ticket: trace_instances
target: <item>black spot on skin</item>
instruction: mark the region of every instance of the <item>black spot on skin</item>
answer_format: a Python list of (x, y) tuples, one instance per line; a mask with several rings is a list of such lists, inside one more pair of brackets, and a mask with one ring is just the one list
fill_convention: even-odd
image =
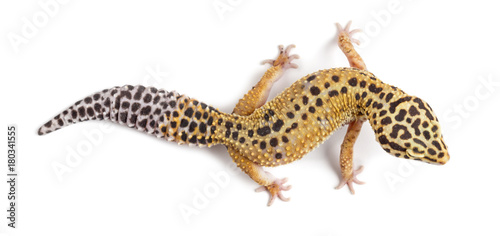
[(335, 75), (333, 77), (332, 75), (332, 80), (335, 82), (339, 82), (339, 77)]
[(430, 148), (427, 149), (427, 150), (429, 154), (434, 155), (436, 155), (436, 151), (434, 149)]
[(408, 117), (406, 120), (406, 121), (409, 125), (412, 121), (411, 118)]
[(155, 96), (155, 97), (153, 101), (153, 104), (158, 104), (159, 100), (160, 102), (161, 97), (159, 95)]
[(202, 138), (198, 139), (198, 143), (202, 144), (206, 144), (206, 138), (204, 137), (200, 137)]
[(253, 130), (249, 130), (248, 133), (248, 137), (252, 138), (254, 133), (254, 131)]
[(225, 137), (228, 138), (230, 137), (231, 133), (229, 130), (226, 130), (225, 133)]
[(377, 130), (377, 133), (382, 133), (383, 132), (383, 128), (381, 127), (380, 126)]
[(129, 122), (132, 124), (136, 124), (137, 120), (137, 115), (136, 114), (132, 114), (130, 117)]
[(442, 152), (440, 154), (439, 152), (438, 158), (443, 158), (445, 154)]
[(360, 93), (356, 93), (355, 95), (355, 99), (358, 100), (361, 98), (359, 94)]
[(64, 124), (63, 120), (62, 119), (58, 119), (57, 121), (59, 126), (63, 126)]
[(316, 106), (320, 107), (321, 106), (323, 105), (323, 102), (321, 98), (318, 98), (316, 101)]
[(381, 120), (381, 124), (384, 125), (391, 124), (392, 122), (392, 121), (391, 117), (388, 116), (386, 117)]
[(170, 125), (172, 128), (176, 128), (177, 124), (177, 122), (176, 121), (172, 121), (171, 123), (170, 121)]
[(184, 132), (182, 132), (181, 138), (185, 143), (187, 140), (187, 134)]
[[(429, 110), (424, 104), (422, 100), (418, 98), (414, 98), (413, 101), (419, 104), (419, 107), (417, 108), (425, 110), (425, 114), (430, 120), (434, 120), (434, 118)], [(428, 107), (428, 104), (427, 105)], [(429, 107), (430, 109), (430, 106)]]
[(85, 110), (85, 108), (84, 107), (80, 107), (79, 106), (78, 111), (80, 117), (84, 117), (86, 113)]
[[(121, 104), (122, 109), (128, 109), (130, 107), (130, 103), (126, 101)], [(98, 105), (97, 103), (96, 105)]]
[(421, 134), (419, 127), (421, 120), (420, 118), (417, 118), (413, 123), (411, 126), (414, 130), (415, 135), (417, 135), (417, 136)]
[(119, 118), (122, 123), (126, 123), (128, 114), (127, 112), (123, 112), (119, 114), (121, 115), (120, 116)]
[(420, 113), (416, 107), (412, 105), (409, 109), (409, 112), (410, 116), (420, 115)]
[(162, 134), (163, 133), (166, 133), (167, 131), (166, 125), (165, 127), (164, 125), (161, 129)]
[(392, 113), (395, 113), (395, 108), (400, 104), (404, 102), (406, 102), (412, 99), (410, 98), (412, 97), (403, 97), (405, 98), (401, 98), (394, 102), (390, 103), (389, 111)]
[(142, 119), (144, 120), (141, 120), (138, 124), (140, 127), (145, 128), (147, 124), (147, 119)]
[(142, 92), (146, 89), (145, 88), (144, 86), (139, 86), (136, 93), (135, 92), (134, 99), (136, 100), (140, 100), (142, 96)]
[(291, 112), (287, 112), (286, 114), (288, 118), (292, 119), (293, 117), (294, 119), (294, 114)]
[(438, 128), (436, 125), (434, 125), (431, 130), (433, 131), (431, 132), (436, 132)]
[(135, 103), (133, 104), (132, 105), (131, 110), (134, 114), (140, 107), (140, 103)]
[(78, 112), (76, 110), (72, 110), (71, 113), (72, 118), (75, 119), (78, 117)]
[(257, 140), (253, 140), (252, 143), (252, 145), (255, 145), (259, 142)]
[(406, 150), (406, 148), (402, 147), (398, 144), (393, 142), (389, 142), (389, 146), (394, 150), (401, 151), (405, 152)]
[(232, 133), (232, 137), (234, 141), (235, 139), (235, 142), (238, 138), (238, 132), (236, 131)]
[(303, 105), (307, 105), (308, 104), (308, 100), (309, 100), (307, 96), (303, 96), (302, 99)]
[(425, 120), (422, 124), (423, 127), (426, 128), (429, 126), (428, 122), (426, 121)]
[(189, 140), (190, 143), (196, 144), (197, 143), (197, 139), (196, 135), (193, 135)]
[(316, 109), (312, 106), (308, 108), (308, 111), (312, 113), (315, 113)]
[(181, 109), (183, 109), (185, 105), (182, 103), (179, 104), (179, 109), (183, 110)]
[(272, 138), (269, 143), (272, 147), (276, 147), (278, 145), (278, 141), (277, 138)]
[(423, 134), (426, 140), (428, 140), (432, 137), (430, 137), (430, 134), (427, 130), (423, 132)]
[(332, 90), (330, 91), (329, 91), (328, 95), (331, 97), (338, 96), (339, 94), (337, 90)]
[(373, 119), (376, 118), (377, 114), (375, 113), (373, 113), (372, 117)]
[(298, 127), (298, 123), (293, 123), (291, 126), (292, 129), (296, 129)]
[(330, 83), (328, 82), (327, 81), (324, 85), (325, 88), (329, 88), (330, 87)]
[(182, 128), (187, 127), (189, 123), (189, 121), (185, 119), (181, 119), (180, 126)]
[(363, 88), (365, 88), (366, 84), (366, 81), (361, 81), (360, 83), (360, 87)]
[(220, 117), (217, 122), (219, 126), (220, 125), (221, 125), (223, 121)]
[(385, 135), (380, 135), (378, 139), (380, 144), (388, 144), (389, 142), (389, 141)]
[(282, 140), (284, 143), (288, 143), (289, 141), (289, 140), (286, 136), (282, 136)]
[(261, 141), (260, 144), (260, 149), (265, 149), (266, 147), (266, 142), (265, 141)]
[(303, 119), (301, 120), (306, 120), (307, 119), (307, 115), (308, 114), (304, 113), (301, 118)]
[(298, 111), (300, 110), (300, 106), (297, 104), (295, 104), (294, 107), (295, 110)]
[(144, 102), (147, 103), (151, 102), (152, 98), (153, 97), (149, 94), (146, 94), (143, 99)]
[(374, 77), (370, 77), (370, 79), (375, 81), (377, 79)]
[(347, 92), (347, 87), (342, 87), (340, 92), (346, 94)]
[(386, 110), (382, 110), (379, 114), (380, 117), (384, 116), (387, 112)]
[(207, 119), (209, 115), (208, 112), (204, 112), (202, 117), (203, 119)]
[(357, 85), (357, 78), (354, 77), (348, 80), (349, 85), (354, 87), (355, 86)]
[(173, 100), (168, 103), (168, 104), (170, 107), (175, 108), (176, 105), (176, 101), (173, 101)]
[(392, 129), (392, 131), (390, 135), (392, 138), (396, 139), (398, 136), (399, 131), (402, 130), (404, 131), (400, 138), (406, 140), (411, 138), (411, 134), (407, 129), (407, 127), (402, 125), (396, 124), (395, 124)]
[(265, 120), (268, 121), (269, 121), (270, 118), (268, 114), (265, 114), (264, 117)]
[(283, 120), (279, 119), (273, 124), (272, 129), (277, 132), (278, 132), (284, 124)]
[(194, 132), (197, 127), (198, 126), (196, 122), (192, 121), (189, 125), (189, 131), (190, 133)]
[(141, 115), (148, 115), (151, 111), (151, 107), (149, 106), (145, 106), (147, 107), (142, 108), (140, 112)]
[(309, 82), (315, 79), (316, 77), (316, 75), (313, 75), (307, 78), (308, 83)]
[(366, 103), (365, 106), (368, 107), (369, 107), (372, 102), (372, 101), (371, 97)]
[(372, 108), (377, 108), (378, 104), (378, 102), (376, 101), (372, 104)]
[(245, 142), (245, 138), (244, 137), (240, 137), (239, 141), (240, 143), (244, 143)]
[(376, 94), (380, 93), (383, 89), (381, 87), (377, 88), (375, 84), (370, 84), (369, 87), (369, 91), (374, 93)]
[(261, 136), (263, 136), (267, 135), (271, 133), (271, 128), (268, 126), (264, 126), (264, 127), (257, 129), (257, 134)]
[(200, 113), (202, 112), (196, 111), (195, 114), (195, 118), (199, 120), (200, 119), (202, 114)]
[(388, 93), (386, 97), (385, 98), (386, 102), (389, 102), (392, 98), (394, 96), (393, 93)]
[(233, 123), (228, 121), (228, 122), (225, 123), (225, 127), (228, 129), (232, 128), (233, 127)]
[(186, 109), (184, 113), (184, 115), (190, 118), (192, 117), (194, 112), (192, 108), (191, 107), (187, 109)]
[(379, 98), (382, 99), (383, 99), (383, 98), (385, 95), (386, 94), (382, 92), (381, 94), (380, 92)]
[(89, 116), (94, 116), (94, 111), (92, 107), (88, 107), (87, 110), (88, 117)]
[(88, 97), (87, 96), (84, 100), (84, 102), (88, 104), (92, 103), (92, 98)]
[(210, 126), (213, 124), (213, 117), (209, 117), (207, 121), (207, 125)]
[(280, 153), (276, 153), (275, 158), (277, 159), (281, 159), (282, 158), (282, 154)]
[(241, 130), (242, 129), (242, 125), (241, 124), (237, 124), (236, 128), (239, 130)]
[(432, 140), (432, 144), (440, 151), (442, 150), (441, 145), (439, 144), (440, 143), (434, 140), (433, 142)]
[(424, 142), (417, 138), (413, 138), (413, 141), (418, 144), (424, 147), (425, 148), (427, 148), (427, 146)]
[(200, 102), (200, 105), (202, 109), (206, 109), (207, 108), (207, 104), (206, 104), (202, 102), (201, 104)]
[(395, 117), (396, 120), (399, 121), (403, 121), (407, 113), (407, 111), (403, 109), (401, 109), (397, 115)]
[(366, 91), (365, 93), (364, 91), (361, 96), (363, 98), (365, 98), (367, 95)]
[(268, 109), (268, 112), (270, 116), (274, 116), (275, 112), (272, 110)]
[(205, 123), (201, 122), (199, 125), (199, 130), (201, 133), (205, 133), (206, 131), (207, 126), (206, 125)]

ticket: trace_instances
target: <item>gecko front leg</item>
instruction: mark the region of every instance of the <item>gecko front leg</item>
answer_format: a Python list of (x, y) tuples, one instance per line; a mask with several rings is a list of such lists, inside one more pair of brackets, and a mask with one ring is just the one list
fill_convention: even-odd
[[(279, 54), (276, 60), (269, 59), (262, 62), (264, 64), (269, 63), (272, 67), (268, 69), (258, 83), (238, 102), (233, 111), (233, 113), (240, 115), (250, 115), (256, 109), (263, 105), (267, 100), (271, 89), (274, 83), (280, 79), (286, 69), (299, 67), (291, 61), (300, 57), (297, 55), (289, 55), (291, 49), (295, 47), (294, 45), (290, 45), (285, 48), (281, 45), (279, 47)], [(280, 179), (276, 178), (268, 172), (264, 171), (262, 167), (240, 154), (237, 150), (230, 146), (228, 146), (228, 152), (237, 166), (262, 187), (256, 189), (257, 192), (268, 191), (270, 195), (268, 206), (272, 205), (272, 204), (277, 197), (283, 201), (289, 201), (290, 198), (283, 197), (282, 191), (286, 191), (290, 189), (290, 185), (285, 186), (284, 184), (287, 180), (287, 178)]]
[[(358, 180), (356, 176), (362, 172), (363, 168), (362, 166), (355, 171), (353, 169), (353, 150), (354, 144), (361, 130), (364, 120), (354, 120), (349, 125), (341, 147), (340, 158), (340, 162), (342, 179), (336, 189), (340, 189), (347, 184), (350, 191), (353, 195), (355, 192), (353, 187), (353, 183), (360, 184), (364, 184), (364, 182)], [(358, 29), (348, 31), (352, 22), (350, 20), (344, 29), (340, 24), (336, 23), (338, 31), (338, 45), (347, 58), (351, 67), (366, 70), (366, 66), (363, 60), (355, 50), (352, 42), (359, 44), (358, 40), (352, 38), (352, 35), (361, 31)]]

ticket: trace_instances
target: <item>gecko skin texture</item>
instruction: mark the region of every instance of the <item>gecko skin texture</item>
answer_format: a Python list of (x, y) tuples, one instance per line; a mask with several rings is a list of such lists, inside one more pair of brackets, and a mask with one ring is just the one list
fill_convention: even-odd
[(89, 120), (108, 120), (134, 128), (180, 144), (188, 144), (202, 146), (221, 144), (231, 147), (261, 166), (276, 166), (288, 163), (299, 159), (319, 145), (339, 127), (357, 119), (368, 119), (376, 135), (376, 139), (385, 151), (397, 157), (424, 161), (429, 163), (444, 164), (449, 158), (438, 121), (430, 106), (420, 98), (408, 95), (401, 90), (382, 82), (369, 72), (353, 68), (335, 68), (316, 72), (300, 79), (276, 97), (247, 116), (223, 113), (212, 107), (177, 93), (140, 86), (130, 86), (116, 87), (98, 92), (79, 101), (41, 127), (38, 133), (42, 135), (73, 123)]
[(268, 206), (277, 197), (285, 201), (289, 201), (280, 192), (289, 190), (291, 186), (283, 186), (287, 179), (277, 179), (262, 168), (282, 165), (300, 159), (326, 140), (335, 130), (344, 125), (349, 125), (346, 136), (341, 148), (340, 159), (342, 178), (339, 188), (347, 184), (353, 194), (352, 183), (363, 183), (355, 178), (363, 169), (353, 170), (353, 146), (364, 121), (369, 122), (375, 134), (376, 139), (385, 151), (394, 156), (407, 159), (419, 160), (430, 164), (445, 164), (450, 158), (441, 133), (441, 129), (437, 118), (428, 104), (420, 98), (407, 94), (398, 88), (384, 83), (366, 69), (364, 62), (351, 45), (351, 35), (358, 30), (349, 31), (350, 22), (344, 30), (338, 24), (339, 34), (339, 46), (347, 57), (352, 68), (336, 68), (321, 70), (301, 78), (269, 102), (265, 103), (272, 85), (280, 78), (286, 69), (298, 67), (292, 61), (298, 55), (288, 55), (293, 45), (286, 48), (279, 46), (280, 54), (276, 60), (265, 60), (272, 66), (261, 79), (238, 103), (231, 114), (222, 112), (211, 106), (180, 94), (150, 87), (128, 85), (106, 89), (88, 96), (68, 108), (40, 127), (38, 134), (43, 135), (71, 124), (89, 120), (109, 120), (177, 143), (203, 147), (221, 144), (226, 146), (229, 154), (237, 166), (261, 186), (258, 191), (267, 190), (271, 196)]

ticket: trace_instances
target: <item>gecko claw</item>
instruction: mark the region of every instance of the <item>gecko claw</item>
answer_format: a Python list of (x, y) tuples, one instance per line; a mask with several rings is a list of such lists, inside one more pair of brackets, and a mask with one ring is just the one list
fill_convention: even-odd
[(362, 172), (364, 167), (362, 166), (357, 169), (358, 170), (353, 171), (352, 176), (348, 178), (347, 179), (343, 178), (342, 179), (338, 186), (334, 189), (340, 189), (346, 185), (347, 184), (349, 189), (352, 194), (355, 194), (355, 189), (354, 191), (353, 183), (360, 184), (360, 185), (365, 183), (357, 179), (357, 175), (361, 173)]
[(282, 178), (284, 179), (279, 179), (275, 180), (272, 184), (265, 186), (261, 186), (254, 191), (259, 192), (266, 191), (266, 190), (270, 193), (270, 197), (267, 206), (271, 206), (276, 198), (277, 197), (281, 200), (287, 202), (291, 199), (284, 196), (281, 191), (286, 191), (290, 190), (292, 186), (290, 185), (284, 186), (284, 184), (289, 180), (286, 178)]
[(336, 25), (339, 35), (339, 41), (341, 37), (346, 37), (353, 43), (360, 45), (360, 41), (357, 39), (352, 38), (353, 35), (363, 31), (360, 29), (355, 29), (350, 31), (349, 32), (352, 21), (349, 21), (345, 27), (343, 29), (342, 26), (338, 23), (336, 23)]
[(279, 53), (279, 54), (276, 60), (271, 59), (267, 59), (262, 61), (261, 64), (269, 64), (273, 66), (277, 66), (280, 65), (284, 68), (298, 68), (298, 65), (294, 63), (291, 63), (292, 60), (301, 58), (297, 54), (289, 55), (291, 50), (296, 46), (292, 44), (288, 45), (285, 49), (283, 45), (278, 45)]

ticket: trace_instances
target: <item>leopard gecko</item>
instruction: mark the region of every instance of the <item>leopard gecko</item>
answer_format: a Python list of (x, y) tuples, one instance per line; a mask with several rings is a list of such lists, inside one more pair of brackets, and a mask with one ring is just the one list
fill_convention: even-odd
[(344, 125), (349, 125), (341, 147), (340, 160), (342, 179), (337, 189), (347, 184), (353, 194), (353, 183), (362, 184), (356, 177), (363, 169), (353, 170), (353, 146), (365, 120), (370, 123), (378, 142), (387, 153), (397, 157), (421, 161), (433, 164), (445, 164), (450, 158), (441, 133), (440, 123), (428, 103), (418, 97), (407, 94), (397, 87), (384, 83), (373, 74), (367, 71), (364, 62), (354, 48), (351, 42), (360, 43), (351, 36), (359, 30), (349, 31), (351, 21), (344, 29), (338, 24), (338, 45), (347, 57), (351, 67), (325, 69), (309, 74), (298, 80), (270, 101), (266, 103), (272, 85), (279, 80), (287, 69), (298, 67), (291, 61), (299, 56), (288, 54), (294, 46), (279, 47), (280, 52), (277, 59), (263, 61), (271, 65), (259, 82), (239, 101), (231, 114), (223, 112), (209, 105), (176, 92), (150, 87), (125, 85), (103, 90), (90, 95), (72, 105), (39, 128), (38, 134), (43, 135), (71, 124), (89, 120), (107, 120), (139, 130), (176, 143), (205, 147), (221, 144), (227, 147), (229, 154), (240, 169), (261, 186), (257, 191), (267, 191), (271, 194), (267, 205), (271, 205), (276, 197), (284, 201), (290, 200), (282, 195), (282, 191), (289, 190), (291, 186), (285, 184), (286, 178), (278, 179), (261, 167), (274, 167), (298, 160), (324, 142), (335, 130)]

